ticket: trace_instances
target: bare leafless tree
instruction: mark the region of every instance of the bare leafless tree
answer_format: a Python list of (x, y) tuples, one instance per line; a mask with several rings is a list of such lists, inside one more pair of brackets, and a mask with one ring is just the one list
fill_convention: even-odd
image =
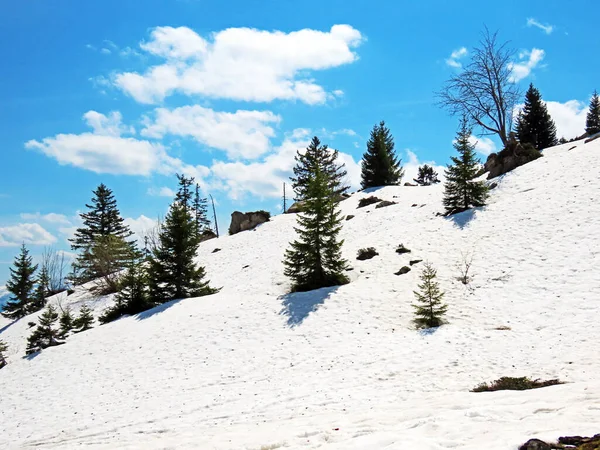
[(490, 33), (487, 28), (483, 32), (479, 46), (473, 49), (470, 63), (459, 73), (451, 77), (445, 84), (441, 92), (437, 93), (439, 104), (452, 114), (466, 117), (470, 124), (478, 126), (481, 130), (482, 135), (497, 134), (505, 147), (508, 142), (513, 120), (513, 110), (519, 99), (521, 94), (519, 87), (514, 81), (512, 71), (512, 60), (516, 52), (508, 46), (508, 42), (499, 43), (497, 33)]
[(471, 272), (471, 268), (473, 263), (474, 254), (474, 250), (465, 252), (461, 250), (461, 260), (457, 264), (457, 269), (459, 270), (460, 276), (456, 278), (464, 284), (464, 285), (468, 285), (471, 281), (473, 277)]
[(66, 260), (64, 252), (59, 252), (53, 248), (49, 247), (44, 249), (42, 256), (42, 267), (45, 268), (48, 275), (48, 286), (45, 287), (49, 297), (50, 296), (63, 291), (66, 290), (66, 284), (65, 279), (69, 265)]

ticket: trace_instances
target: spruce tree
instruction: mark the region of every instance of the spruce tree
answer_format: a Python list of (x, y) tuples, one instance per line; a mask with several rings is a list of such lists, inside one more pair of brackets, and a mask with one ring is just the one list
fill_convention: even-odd
[(305, 205), (303, 212), (297, 216), (297, 226), (298, 239), (292, 242), (285, 254), (284, 267), (284, 274), (293, 280), (292, 292), (307, 291), (324, 287), (346, 284), (350, 281), (343, 273), (348, 263), (341, 257), (341, 249), (343, 241), (338, 239), (338, 235), (342, 227), (340, 213), (332, 196), (332, 191), (329, 177), (317, 164), (309, 177), (304, 199)]
[(304, 152), (297, 151), (295, 158), (296, 164), (293, 170), (295, 176), (290, 178), (293, 189), (296, 195), (296, 201), (302, 201), (307, 197), (308, 183), (317, 166), (326, 179), (329, 189), (334, 197), (338, 198), (347, 192), (349, 187), (346, 183), (345, 179), (347, 172), (343, 163), (338, 163), (338, 150), (330, 149), (327, 145), (323, 145), (316, 135)]
[(39, 324), (36, 329), (28, 338), (28, 345), (26, 350), (26, 354), (31, 354), (51, 346), (55, 346), (63, 343), (60, 340), (60, 331), (54, 327), (59, 317), (53, 305), (49, 305), (39, 319)]
[(367, 150), (363, 156), (362, 163), (361, 182), (362, 188), (367, 188), (400, 184), (404, 175), (404, 170), (394, 151), (394, 141), (390, 131), (385, 125), (384, 120), (372, 129), (367, 145)]
[(5, 305), (1, 314), (6, 318), (13, 320), (21, 318), (29, 313), (33, 299), (32, 292), (35, 282), (33, 276), (37, 269), (37, 265), (33, 265), (32, 260), (27, 249), (23, 243), (20, 254), (15, 259), (14, 268), (10, 268), (10, 278), (6, 285), (7, 290), (13, 295)]
[(417, 178), (412, 179), (420, 185), (425, 186), (441, 182), (438, 178), (438, 173), (430, 166), (426, 164), (419, 167), (418, 172)]
[(537, 149), (540, 150), (557, 145), (558, 141), (556, 135), (556, 127), (547, 109), (546, 105), (542, 100), (540, 92), (531, 83), (526, 93), (524, 106), (517, 119), (516, 128), (516, 133), (519, 140), (522, 144), (528, 143)]
[(211, 222), (208, 218), (207, 207), (207, 198), (200, 197), (200, 187), (198, 183), (195, 184), (195, 190), (193, 202), (193, 208), (196, 231), (200, 237), (203, 233), (210, 229)]
[(419, 328), (430, 328), (440, 326), (443, 322), (443, 318), (447, 310), (447, 305), (441, 302), (444, 294), (440, 289), (438, 284), (435, 280), (437, 275), (436, 271), (430, 263), (425, 263), (423, 270), (420, 276), (422, 283), (418, 285), (419, 291), (414, 291), (417, 303), (412, 305), (415, 310), (415, 316), (414, 323)]
[(125, 223), (117, 207), (117, 203), (111, 190), (107, 188), (104, 184), (100, 184), (93, 193), (92, 204), (86, 204), (87, 212), (80, 214), (83, 221), (83, 226), (77, 229), (74, 236), (70, 241), (72, 250), (79, 252), (77, 259), (73, 264), (74, 281), (78, 283), (84, 283), (107, 275), (107, 272), (98, 265), (96, 259), (96, 254), (102, 251), (109, 241), (116, 246), (111, 247), (111, 258), (110, 270), (116, 267), (118, 271), (124, 268), (132, 253), (137, 251), (135, 241), (130, 239), (133, 233)]
[(468, 126), (466, 120), (463, 119), (459, 129), (454, 147), (459, 153), (459, 157), (451, 157), (452, 164), (448, 166), (445, 172), (446, 181), (445, 184), (445, 195), (443, 201), (447, 215), (464, 211), (472, 207), (484, 206), (488, 193), (487, 187), (483, 181), (474, 181), (479, 171), (479, 162), (475, 155), (474, 146), (468, 141), (472, 131)]
[(28, 312), (30, 313), (38, 311), (44, 308), (46, 304), (46, 297), (48, 296), (49, 292), (50, 279), (47, 267), (43, 264), (36, 281), (36, 285), (32, 300), (29, 305)]
[(71, 331), (75, 328), (74, 323), (74, 319), (71, 313), (69, 307), (68, 309), (63, 310), (61, 314), (59, 319), (60, 331), (60, 338), (62, 339), (66, 338)]
[(600, 132), (600, 98), (596, 90), (594, 93), (590, 102), (589, 109), (586, 120), (586, 133), (590, 136)]
[(82, 332), (91, 329), (94, 321), (94, 318), (91, 309), (87, 305), (83, 305), (79, 312), (79, 316), (73, 320), (73, 329), (77, 332)]
[(7, 345), (2, 341), (0, 339), (0, 369), (1, 369), (7, 365), (7, 363), (6, 358), (4, 354), (8, 349)]
[(197, 266), (194, 260), (200, 243), (200, 237), (197, 232), (195, 219), (189, 206), (187, 194), (189, 186), (186, 178), (180, 178), (180, 190), (165, 219), (160, 228), (157, 244), (149, 258), (148, 279), (150, 301), (157, 304), (167, 302), (171, 300), (209, 295), (219, 291), (209, 286), (209, 282), (205, 280), (205, 269), (201, 266)]
[(148, 296), (147, 279), (147, 275), (143, 265), (139, 260), (132, 259), (128, 268), (121, 280), (121, 289), (115, 297), (115, 304), (106, 310), (98, 320), (103, 324), (113, 321), (125, 315), (134, 315), (149, 309), (154, 306), (149, 300)]

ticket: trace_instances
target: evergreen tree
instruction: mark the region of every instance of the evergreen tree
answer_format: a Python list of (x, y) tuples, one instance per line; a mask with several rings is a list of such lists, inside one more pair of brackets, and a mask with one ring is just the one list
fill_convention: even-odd
[(454, 147), (459, 153), (459, 157), (451, 157), (452, 164), (448, 166), (445, 172), (446, 179), (445, 186), (445, 194), (443, 202), (446, 209), (446, 214), (452, 214), (464, 211), (472, 207), (484, 206), (487, 198), (487, 187), (483, 181), (474, 181), (479, 171), (479, 162), (476, 158), (473, 145), (469, 142), (471, 132), (465, 119), (463, 119), (459, 129)]
[(32, 294), (32, 290), (34, 286), (34, 280), (33, 275), (37, 269), (37, 265), (33, 265), (32, 260), (27, 249), (23, 243), (20, 254), (15, 259), (14, 268), (10, 268), (10, 278), (6, 285), (7, 290), (13, 295), (5, 305), (2, 314), (5, 318), (13, 320), (21, 318), (29, 313), (33, 299)]
[(404, 170), (394, 151), (394, 141), (389, 129), (385, 125), (383, 120), (379, 125), (374, 126), (367, 144), (367, 150), (363, 156), (362, 163), (361, 184), (363, 188), (366, 188), (400, 184), (404, 175)]
[(295, 176), (290, 178), (297, 201), (303, 201), (307, 196), (308, 185), (311, 177), (317, 167), (325, 177), (329, 188), (333, 196), (337, 198), (346, 193), (349, 188), (345, 181), (347, 174), (344, 164), (338, 163), (338, 150), (329, 149), (327, 145), (322, 145), (320, 140), (315, 136), (305, 151), (302, 153), (298, 150), (295, 158), (296, 164), (293, 170)]
[(419, 167), (418, 170), (418, 174), (417, 178), (413, 179), (414, 181), (423, 186), (427, 186), (432, 184), (439, 183), (438, 175), (432, 167), (426, 164)]
[(72, 250), (80, 252), (73, 265), (74, 279), (77, 283), (84, 283), (107, 275), (104, 269), (98, 267), (95, 258), (97, 253), (103, 250), (109, 240), (113, 244), (111, 248), (111, 258), (110, 270), (116, 267), (118, 271), (124, 268), (132, 253), (137, 251), (135, 241), (129, 239), (134, 234), (125, 223), (117, 207), (117, 203), (111, 190), (107, 188), (103, 183), (93, 193), (92, 204), (86, 204), (87, 212), (80, 214), (83, 221), (83, 227), (77, 229), (74, 236), (70, 241)]
[(594, 93), (590, 102), (589, 109), (586, 120), (586, 133), (590, 136), (600, 132), (600, 98), (596, 90)]
[(91, 329), (94, 321), (94, 318), (91, 309), (87, 305), (83, 305), (79, 312), (79, 316), (73, 320), (73, 327), (76, 331), (74, 332), (82, 332)]
[(63, 343), (60, 340), (60, 331), (54, 327), (59, 317), (53, 305), (49, 305), (39, 319), (39, 324), (36, 329), (28, 338), (28, 345), (26, 350), (26, 354), (31, 354), (51, 346), (55, 346)]
[(175, 299), (203, 296), (212, 294), (218, 291), (209, 286), (209, 282), (204, 280), (205, 276), (205, 267), (197, 266), (194, 260), (200, 241), (200, 237), (196, 231), (195, 219), (189, 207), (187, 192), (187, 179), (180, 177), (180, 191), (160, 228), (157, 245), (152, 251), (149, 262), (148, 279), (150, 301), (154, 303), (163, 303)]
[(134, 315), (149, 309), (154, 306), (149, 300), (148, 295), (147, 281), (147, 276), (142, 263), (138, 260), (133, 259), (121, 281), (121, 289), (115, 298), (115, 304), (106, 310), (104, 314), (99, 319), (100, 323), (104, 324), (115, 320), (125, 315)]
[(542, 100), (540, 92), (531, 83), (526, 93), (524, 106), (517, 119), (516, 128), (516, 133), (519, 140), (522, 144), (528, 143), (537, 149), (540, 150), (557, 145), (556, 128), (555, 124), (547, 110), (546, 104)]
[(435, 280), (437, 273), (430, 263), (425, 263), (424, 268), (420, 277), (422, 283), (418, 285), (419, 291), (413, 291), (418, 303), (412, 305), (415, 309), (415, 317), (414, 322), (418, 328), (430, 328), (440, 326), (443, 322), (443, 317), (447, 310), (447, 306), (441, 302), (444, 294), (440, 289), (438, 284)]
[(59, 319), (60, 331), (60, 338), (63, 339), (67, 337), (69, 332), (70, 332), (75, 328), (74, 323), (74, 319), (69, 308), (63, 310), (61, 314)]
[(0, 369), (1, 369), (7, 365), (7, 362), (4, 354), (8, 349), (7, 345), (2, 341), (0, 339)]
[(36, 312), (44, 308), (46, 304), (46, 298), (49, 294), (50, 277), (46, 266), (42, 265), (38, 276), (36, 282), (36, 286), (33, 297), (29, 305), (28, 313)]
[(338, 235), (342, 227), (340, 213), (337, 209), (332, 194), (330, 180), (327, 174), (322, 172), (317, 164), (310, 175), (305, 193), (305, 205), (303, 213), (299, 214), (297, 219), (299, 239), (292, 242), (285, 254), (284, 267), (284, 274), (293, 280), (292, 292), (307, 291), (324, 287), (346, 284), (350, 281), (343, 273), (348, 263), (341, 257), (341, 247), (344, 241), (338, 240)]

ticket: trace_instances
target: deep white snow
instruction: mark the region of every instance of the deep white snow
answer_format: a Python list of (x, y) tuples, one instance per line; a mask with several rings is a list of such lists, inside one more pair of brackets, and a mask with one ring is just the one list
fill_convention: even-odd
[[(9, 344), (9, 365), (0, 371), (0, 447), (5, 448), (67, 448), (87, 446), (98, 448), (307, 449), (514, 449), (531, 437), (551, 440), (566, 434), (588, 435), (600, 432), (600, 329), (598, 318), (600, 307), (600, 141), (576, 142), (546, 150), (544, 157), (500, 178), (487, 207), (448, 219), (440, 216), (443, 187), (387, 187), (372, 194), (399, 204), (384, 208), (356, 208), (358, 199), (370, 194), (360, 193), (341, 203), (343, 213), (357, 216), (343, 225), (344, 253), (354, 269), (348, 286), (286, 296), (289, 287), (281, 262), (286, 245), (294, 236), (295, 215), (282, 215), (252, 231), (203, 243), (198, 256), (214, 286), (224, 287), (218, 295), (180, 301), (70, 337), (67, 344), (23, 358), (30, 316), (13, 324), (0, 318), (0, 338)], [(401, 277), (393, 274), (412, 259), (430, 260), (436, 268), (449, 305), (448, 324), (430, 333), (413, 330), (411, 305), (421, 265)], [(523, 392), (469, 393), (476, 384), (503, 376), (559, 378), (567, 384)], [(99, 313), (111, 301), (110, 297), (94, 300), (82, 289), (68, 297), (63, 293), (51, 300), (76, 309), (86, 302)], [(473, 282), (467, 288), (457, 280), (462, 254), (473, 254)], [(356, 261), (357, 249), (374, 246), (380, 255), (368, 261)], [(394, 250), (401, 242), (413, 252), (399, 256)]]

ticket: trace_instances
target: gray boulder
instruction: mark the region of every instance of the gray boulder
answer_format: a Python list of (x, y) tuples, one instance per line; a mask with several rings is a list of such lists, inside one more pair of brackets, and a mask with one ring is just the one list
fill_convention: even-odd
[(238, 211), (234, 211), (231, 216), (231, 223), (229, 227), (229, 234), (233, 235), (243, 231), (251, 230), (257, 226), (270, 220), (270, 213), (265, 211), (259, 211), (243, 213)]

